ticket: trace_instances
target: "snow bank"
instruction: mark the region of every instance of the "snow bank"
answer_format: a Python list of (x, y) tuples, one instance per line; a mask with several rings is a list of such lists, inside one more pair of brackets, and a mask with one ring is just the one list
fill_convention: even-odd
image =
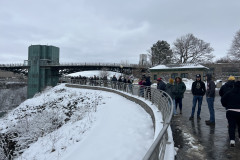
[[(152, 121), (150, 115), (145, 112), (140, 106), (118, 95), (111, 93), (101, 91), (67, 88), (63, 84), (47, 90), (31, 99), (26, 101), (0, 121), (0, 129), (1, 133), (13, 131), (18, 131), (19, 135), (16, 139), (22, 145), (18, 152), (24, 152), (21, 156), (15, 159), (38, 159), (36, 160), (48, 159), (55, 160), (60, 159), (65, 160), (70, 159), (72, 160), (81, 158), (91, 160), (100, 159), (109, 160), (115, 159), (128, 160), (141, 159), (145, 154), (152, 143), (154, 138), (154, 134)], [(157, 128), (158, 131), (162, 128)]]

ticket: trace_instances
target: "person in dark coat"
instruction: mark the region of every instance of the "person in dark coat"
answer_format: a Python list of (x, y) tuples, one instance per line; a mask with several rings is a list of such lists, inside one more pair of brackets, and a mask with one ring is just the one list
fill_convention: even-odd
[(205, 121), (206, 123), (206, 125), (215, 125), (215, 114), (214, 107), (215, 91), (215, 86), (216, 88), (214, 81), (212, 80), (212, 76), (211, 74), (207, 74), (206, 77), (207, 83), (206, 94), (206, 98), (207, 102), (210, 115), (210, 119)]
[(180, 114), (182, 114), (182, 100), (184, 97), (184, 92), (186, 91), (186, 87), (184, 83), (180, 77), (176, 77), (175, 80), (174, 86), (173, 93), (175, 97), (175, 102), (176, 110), (177, 112), (177, 107), (179, 104)]
[(174, 115), (178, 114), (176, 113), (175, 98), (173, 91), (174, 89), (174, 81), (171, 77), (169, 80), (169, 83), (166, 84), (166, 93), (168, 93), (168, 95), (172, 98), (173, 104), (173, 115)]
[(228, 81), (220, 88), (219, 93), (219, 94), (222, 98), (224, 94), (231, 90), (234, 86), (235, 81), (235, 77), (234, 76), (230, 76), (228, 79)]
[(164, 91), (166, 90), (166, 84), (163, 82), (161, 77), (157, 79), (157, 89)]
[(143, 81), (143, 85), (145, 86), (146, 94), (146, 98), (152, 99), (151, 98), (151, 83), (152, 85), (150, 78), (150, 76), (147, 76), (145, 79), (145, 81)]
[(194, 115), (197, 102), (198, 102), (198, 106), (197, 117), (198, 120), (202, 119), (200, 117), (201, 108), (203, 97), (204, 96), (206, 92), (206, 88), (204, 82), (201, 81), (201, 76), (202, 75), (198, 74), (196, 76), (196, 81), (193, 82), (192, 85), (191, 91), (193, 95), (193, 101), (192, 112), (190, 117), (189, 120), (193, 120), (194, 119)]
[(238, 127), (238, 135), (240, 139), (240, 81), (236, 81), (234, 85), (234, 88), (230, 90), (230, 91), (223, 95), (222, 99), (221, 97), (221, 102), (222, 104), (226, 109), (227, 110), (226, 115), (229, 125), (228, 131), (230, 140), (230, 144), (233, 148), (235, 145), (235, 136), (236, 124)]
[(116, 89), (117, 79), (115, 75), (113, 75), (112, 80), (112, 88)]

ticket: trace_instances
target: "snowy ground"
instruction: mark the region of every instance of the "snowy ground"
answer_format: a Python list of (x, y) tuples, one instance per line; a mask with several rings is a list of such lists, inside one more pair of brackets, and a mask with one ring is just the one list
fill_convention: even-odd
[[(153, 109), (156, 117), (157, 127), (154, 134), (152, 121), (149, 115), (138, 105), (118, 95), (112, 93), (100, 91), (69, 88), (62, 85), (49, 89), (43, 93), (38, 95), (31, 99), (27, 100), (0, 121), (0, 129), (1, 133), (19, 130), (19, 141), (24, 152), (17, 160), (33, 160), (31, 159), (41, 160), (48, 159), (55, 160), (59, 159), (64, 160), (84, 159), (89, 160), (101, 159), (108, 160), (117, 159), (122, 160), (126, 159), (137, 160), (142, 159), (157, 135), (161, 129), (161, 116), (156, 107), (147, 102)], [(169, 153), (172, 160), (174, 156), (173, 146), (168, 146), (167, 153)], [(27, 142), (26, 144), (22, 142)]]

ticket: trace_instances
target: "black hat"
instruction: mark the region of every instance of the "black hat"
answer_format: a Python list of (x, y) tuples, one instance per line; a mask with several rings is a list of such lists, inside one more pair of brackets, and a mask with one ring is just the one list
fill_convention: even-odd
[(201, 78), (201, 76), (202, 75), (198, 74), (197, 73), (196, 78)]

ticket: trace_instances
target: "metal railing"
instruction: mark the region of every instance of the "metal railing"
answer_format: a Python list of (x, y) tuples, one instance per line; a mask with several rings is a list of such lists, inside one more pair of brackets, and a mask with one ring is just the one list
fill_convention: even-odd
[(143, 160), (163, 160), (164, 158), (166, 146), (168, 142), (168, 134), (167, 130), (170, 124), (172, 118), (173, 110), (173, 102), (170, 96), (165, 92), (159, 90), (155, 88), (148, 87), (134, 84), (118, 82), (119, 81), (100, 80), (78, 79), (69, 79), (68, 83), (83, 85), (103, 87), (105, 87), (129, 93), (137, 96), (142, 97), (152, 102), (152, 104), (156, 105), (161, 112), (162, 113), (163, 123), (163, 127), (144, 157)]

